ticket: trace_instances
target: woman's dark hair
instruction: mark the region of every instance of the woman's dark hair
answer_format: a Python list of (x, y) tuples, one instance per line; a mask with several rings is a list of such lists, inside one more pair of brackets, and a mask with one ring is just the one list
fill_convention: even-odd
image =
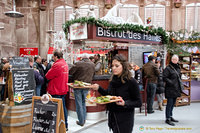
[(42, 64), (48, 60), (43, 58), (42, 60)]
[[(129, 63), (128, 63), (123, 55), (117, 55), (119, 54), (115, 55), (112, 60), (112, 61), (115, 60), (119, 61), (121, 63), (123, 70), (122, 71), (121, 78), (121, 82), (124, 83), (128, 80), (130, 80), (132, 77), (131, 72), (129, 70)], [(111, 80), (112, 80), (113, 76), (112, 74)]]
[(95, 58), (92, 56), (89, 57), (90, 61), (91, 60)]
[(34, 58), (34, 62), (36, 62), (37, 59), (41, 57), (38, 55), (37, 54)]
[(58, 60), (59, 59), (63, 58), (63, 53), (59, 50), (55, 50), (53, 53), (54, 56), (57, 56)]

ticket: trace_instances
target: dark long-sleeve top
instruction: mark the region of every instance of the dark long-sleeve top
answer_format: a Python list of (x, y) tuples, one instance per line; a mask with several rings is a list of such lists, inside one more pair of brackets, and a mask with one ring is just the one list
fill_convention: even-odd
[(142, 74), (143, 78), (147, 78), (149, 83), (155, 83), (156, 85), (157, 81), (157, 77), (159, 76), (160, 72), (157, 66), (153, 61), (149, 61), (149, 62), (143, 65), (142, 70)]
[(134, 110), (135, 107), (141, 107), (142, 104), (141, 99), (139, 88), (137, 81), (133, 78), (132, 79), (127, 81), (127, 79), (125, 83), (122, 83), (120, 77), (116, 76), (113, 76), (113, 78), (109, 85), (108, 89), (104, 89), (101, 87), (99, 87), (98, 92), (103, 95), (121, 96), (125, 102), (125, 106), (121, 106), (116, 104), (117, 103), (111, 103), (107, 105), (108, 110), (114, 112), (121, 112), (130, 111)]
[(42, 85), (44, 83), (44, 79), (40, 74), (38, 71), (34, 70), (34, 74), (36, 83), (36, 85)]
[(95, 73), (95, 64), (88, 59), (87, 58), (83, 58), (83, 60), (76, 63), (72, 67), (69, 71), (69, 74), (72, 75), (73, 75), (73, 79), (76, 80), (82, 81), (86, 82), (91, 83), (94, 75)]
[[(181, 72), (180, 68), (178, 64), (175, 64), (171, 62), (170, 63), (164, 70), (163, 75), (163, 80), (166, 82), (165, 87), (165, 97), (168, 98), (173, 98), (180, 97), (181, 95), (181, 90), (179, 81), (178, 79), (180, 75), (181, 77)], [(175, 71), (176, 69), (177, 73)], [(178, 73), (179, 75), (176, 74)]]
[(134, 77), (139, 84), (142, 84), (142, 71), (141, 73), (140, 69), (139, 69), (135, 71), (135, 77)]

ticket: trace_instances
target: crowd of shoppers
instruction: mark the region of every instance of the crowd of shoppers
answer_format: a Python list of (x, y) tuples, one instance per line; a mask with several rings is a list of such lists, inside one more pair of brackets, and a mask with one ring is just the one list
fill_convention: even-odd
[[(141, 107), (142, 103), (140, 95), (140, 91), (143, 90), (143, 78), (148, 80), (147, 85), (147, 111), (149, 114), (154, 113), (153, 106), (155, 95), (156, 93), (158, 104), (158, 109), (162, 111), (163, 109), (163, 96), (165, 93), (165, 98), (167, 98), (167, 104), (165, 113), (166, 119), (166, 123), (174, 127), (174, 122), (179, 122), (173, 116), (173, 108), (175, 104), (177, 97), (181, 96), (180, 82), (179, 78), (181, 77), (180, 68), (178, 64), (178, 59), (179, 59), (177, 55), (173, 55), (171, 61), (163, 71), (163, 69), (160, 64), (160, 59), (153, 56), (148, 56), (148, 63), (144, 64), (142, 68), (133, 63), (128, 63), (122, 55), (115, 55), (112, 60), (112, 72), (111, 77), (108, 88), (103, 88), (97, 84), (92, 84), (91, 89), (97, 90), (102, 95), (108, 95), (119, 96), (122, 100), (115, 103), (107, 104), (108, 113), (108, 125), (111, 130), (115, 133), (123, 132), (130, 133), (132, 132), (134, 123), (134, 107)], [(83, 54), (82, 59), (74, 64), (72, 66), (69, 71), (68, 65), (63, 58), (62, 52), (56, 49), (53, 53), (53, 57), (48, 64), (46, 59), (42, 59), (40, 56), (36, 56), (33, 62), (33, 57), (29, 57), (29, 63), (31, 68), (34, 68), (34, 73), (36, 84), (36, 95), (41, 96), (47, 92), (55, 98), (61, 98), (63, 103), (64, 112), (65, 120), (65, 124), (68, 131), (68, 124), (66, 103), (65, 102), (68, 91), (68, 73), (73, 76), (73, 80), (83, 81), (88, 83), (92, 83), (93, 76), (96, 74), (100, 74), (101, 65), (100, 58), (98, 54), (93, 57), (89, 57), (85, 54)], [(74, 93), (75, 99), (76, 109), (78, 120), (76, 123), (77, 125), (84, 126), (86, 119), (87, 114), (85, 102), (86, 97), (88, 93), (88, 89), (74, 89)], [(2, 58), (1, 62), (0, 71), (2, 76), (4, 70), (9, 66), (7, 58)], [(2, 90), (1, 93), (2, 96)]]

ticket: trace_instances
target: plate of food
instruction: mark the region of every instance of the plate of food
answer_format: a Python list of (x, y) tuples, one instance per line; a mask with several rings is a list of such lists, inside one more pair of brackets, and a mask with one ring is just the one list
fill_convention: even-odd
[(89, 83), (88, 83), (81, 81), (75, 80), (74, 83), (68, 83), (68, 87), (69, 86), (73, 88), (90, 88), (91, 84)]
[(121, 101), (121, 98), (116, 96), (113, 96), (108, 95), (104, 96), (101, 96), (96, 98), (95, 102), (98, 104), (106, 104), (115, 102), (120, 101)]

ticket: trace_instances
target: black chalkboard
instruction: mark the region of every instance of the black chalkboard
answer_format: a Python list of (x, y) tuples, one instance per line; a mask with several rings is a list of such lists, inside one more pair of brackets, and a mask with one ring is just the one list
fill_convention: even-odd
[(50, 101), (46, 104), (43, 104), (40, 99), (35, 99), (34, 102), (33, 112), (32, 127), (32, 133), (56, 133), (56, 129), (57, 111), (58, 104), (59, 103)]
[(31, 123), (32, 127), (30, 132), (35, 133), (62, 133), (66, 132), (66, 130), (64, 116), (62, 101), (62, 99), (54, 98), (50, 98), (48, 102), (45, 104), (41, 101), (41, 97), (37, 96), (33, 96), (32, 101), (32, 110)]
[(35, 93), (35, 89), (36, 85), (35, 86), (34, 70), (30, 68), (28, 69), (12, 69), (12, 81), (13, 81), (12, 85), (13, 83), (14, 99), (15, 105), (22, 104), (27, 104), (32, 102), (32, 97), (33, 97)]
[(30, 68), (29, 61), (28, 57), (13, 57), (9, 60), (9, 64), (12, 65), (12, 68)]

